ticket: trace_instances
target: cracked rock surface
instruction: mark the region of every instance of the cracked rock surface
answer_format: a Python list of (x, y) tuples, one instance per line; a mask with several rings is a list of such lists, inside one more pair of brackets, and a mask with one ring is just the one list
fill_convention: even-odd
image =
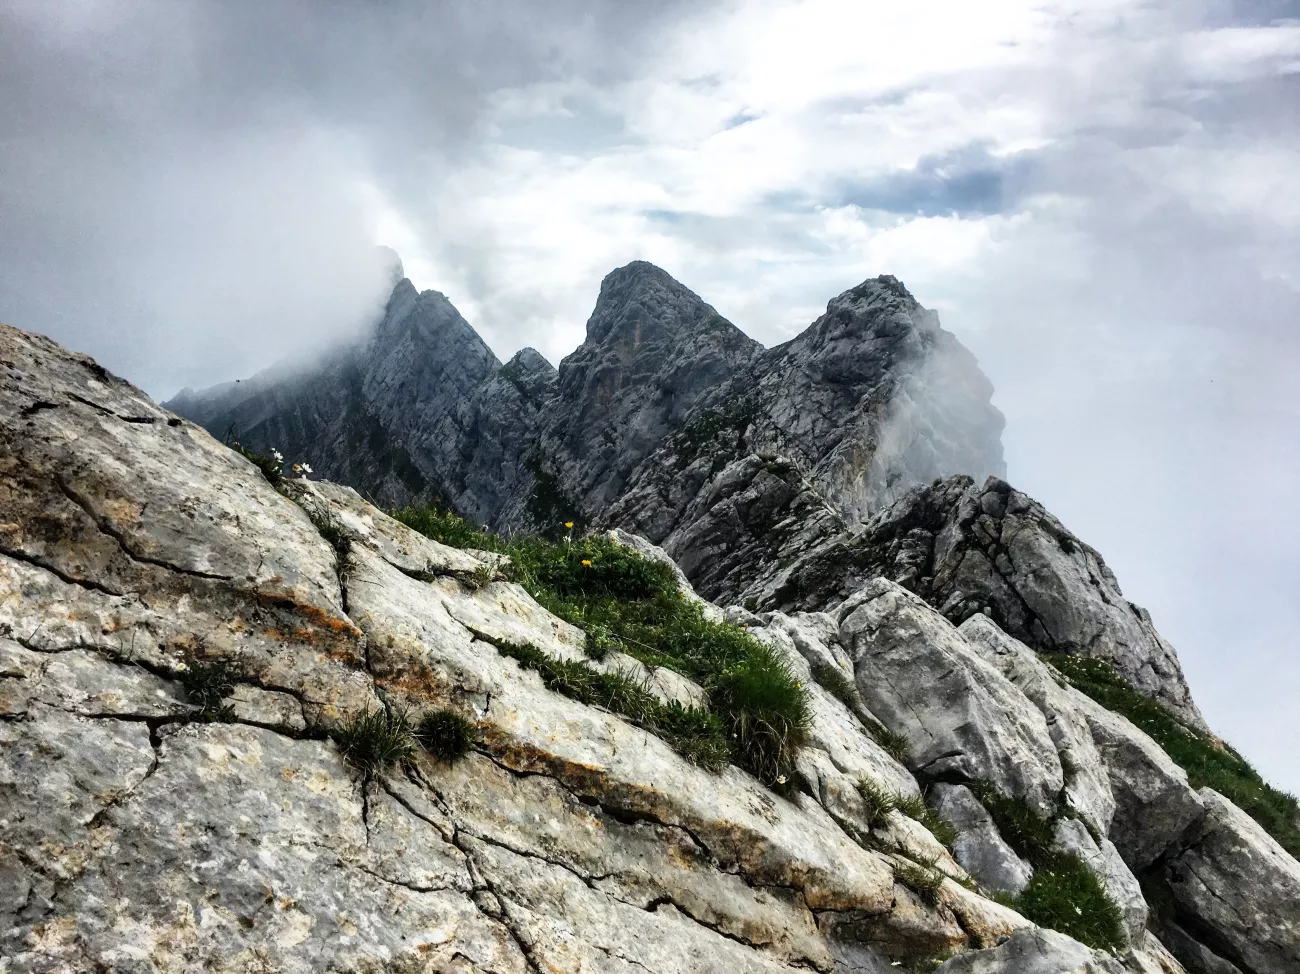
[[(557, 694), (494, 645), (526, 642), (561, 660), (584, 661), (584, 635), (494, 572), (496, 556), (450, 548), (408, 530), (344, 486), (294, 480), (278, 492), (252, 464), (93, 363), (41, 338), (0, 326), (0, 928), (0, 969), (9, 972), (682, 972), (885, 972), (940, 960), (944, 971), (1181, 971), (1140, 923), (1141, 899), (1128, 903), (1133, 945), (1123, 958), (1106, 956), (1033, 924), (989, 895), (998, 884), (964, 854), (976, 829), (997, 831), (962, 782), (978, 778), (1044, 809), (1065, 793), (1099, 834), (1115, 883), (1144, 868), (1210, 879), (1175, 892), (1178, 914), (1159, 931), (1255, 974), (1293, 963), (1297, 931), (1282, 906), (1300, 869), (1224, 799), (1192, 788), (1156, 746), (1131, 724), (1052, 682), (1032, 652), (993, 623), (955, 621), (899, 584), (880, 578), (841, 601), (780, 611), (706, 606), (708, 614), (750, 626), (809, 688), (813, 720), (791, 792), (777, 795), (735, 766), (708, 773), (620, 716)], [(457, 711), (476, 728), (472, 753), (451, 765), (423, 753), (366, 776), (343, 759), (334, 737), (347, 721), (381, 707)], [(870, 789), (945, 807), (944, 789), (967, 799), (954, 857), (920, 820), (867, 807)], [(230, 677), (219, 706), (202, 705), (186, 688), (197, 667), (218, 663)], [(662, 700), (707, 700), (691, 679), (663, 669), (640, 673)], [(518, 387), (535, 392), (554, 382), (536, 362), (519, 361)], [(313, 525), (325, 514), (351, 539), (341, 555)], [(911, 745), (902, 760), (877, 740), (886, 727)], [(668, 557), (648, 541), (624, 534), (618, 540), (653, 558)], [(1067, 780), (1060, 755), (1069, 752), (1089, 767)], [(1245, 929), (1267, 931), (1262, 947), (1247, 949)], [(1250, 900), (1252, 885), (1276, 891), (1267, 904)], [(934, 871), (930, 888), (916, 888), (915, 869)], [(1094, 841), (1080, 825), (1069, 841)]]

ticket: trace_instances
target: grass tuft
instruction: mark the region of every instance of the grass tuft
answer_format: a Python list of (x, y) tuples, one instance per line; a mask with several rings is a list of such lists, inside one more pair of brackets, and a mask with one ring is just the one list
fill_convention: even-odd
[(1058, 654), (1044, 654), (1041, 658), (1062, 674), (1068, 683), (1110, 710), (1127, 718), (1156, 741), (1177, 764), (1185, 770), (1192, 788), (1208, 786), (1226, 797), (1252, 817), (1293, 856), (1300, 857), (1300, 809), (1296, 797), (1269, 786), (1248, 762), (1231, 748), (1183, 724), (1160, 704), (1136, 692), (1119, 675), (1110, 664), (1102, 660)]
[(217, 660), (210, 663), (191, 661), (181, 675), (181, 681), (187, 700), (199, 708), (198, 719), (206, 721), (229, 720), (233, 715), (233, 708), (221, 704), (222, 700), (234, 692), (236, 681), (239, 675), (237, 668), (225, 660)]
[(1016, 853), (1035, 867), (1050, 861), (1055, 854), (1052, 849), (1055, 839), (1054, 823), (1041, 817), (1026, 803), (1022, 800), (1002, 795), (988, 781), (976, 781), (969, 784), (971, 790), (984, 806), (994, 821), (1002, 837)]
[(473, 526), (449, 509), (437, 505), (420, 507), (409, 506), (390, 512), (391, 516), (429, 538), (452, 547), (461, 548), (477, 548), (495, 551), (496, 537), (478, 527)]
[(915, 892), (928, 906), (937, 906), (940, 898), (939, 893), (945, 878), (944, 874), (934, 867), (938, 859), (931, 859), (923, 863), (903, 862), (894, 864), (894, 875), (897, 880)]
[(775, 651), (738, 626), (711, 620), (679, 590), (673, 566), (648, 559), (604, 536), (574, 538), (568, 522), (562, 525), (569, 533), (555, 540), (531, 536), (502, 538), (474, 530), (451, 512), (436, 508), (403, 508), (392, 515), (405, 524), (444, 543), (505, 553), (511, 559), (504, 574), (527, 590), (545, 609), (586, 631), (586, 655), (599, 660), (612, 650), (624, 653), (651, 667), (664, 666), (697, 681), (709, 695), (709, 711), (681, 708), (672, 714), (643, 687), (630, 686), (580, 663), (523, 657), (539, 651), (527, 646), (504, 651), (541, 672), (549, 687), (581, 700), (604, 706), (665, 737), (674, 748), (704, 766), (718, 768), (729, 760), (750, 771), (767, 785), (780, 790), (794, 778), (794, 754), (806, 739), (810, 715), (808, 692)]
[(468, 754), (473, 747), (476, 731), (474, 724), (458, 713), (444, 709), (424, 714), (413, 733), (416, 741), (433, 756), (448, 763), (453, 763)]
[(906, 796), (883, 789), (865, 777), (856, 786), (864, 801), (869, 829), (885, 820), (890, 812), (896, 810), (926, 827), (942, 845), (950, 847), (957, 837), (957, 831), (952, 824), (941, 818), (918, 796)]
[(811, 673), (816, 682), (852, 710), (856, 702), (857, 692), (854, 682), (837, 667), (823, 663), (816, 663), (811, 665)]
[(868, 828), (873, 828), (877, 825), (883, 823), (891, 812), (899, 808), (899, 797), (897, 793), (889, 791), (864, 778), (858, 782), (857, 788), (864, 802)]
[(743, 748), (744, 764), (766, 783), (784, 784), (793, 768), (797, 749), (805, 743), (811, 722), (811, 713), (806, 692), (774, 648), (756, 641), (747, 655), (723, 671), (714, 686), (711, 698), (738, 748)]
[(415, 743), (408, 712), (400, 708), (388, 709), (382, 708), (360, 714), (336, 730), (333, 736), (344, 758), (361, 771), (369, 779), (396, 762), (406, 759), (414, 753)]
[(1025, 890), (1008, 903), (1034, 923), (1066, 934), (1095, 949), (1117, 951), (1125, 944), (1125, 937), (1120, 910), (1091, 869), (1077, 856), (1056, 851), (1054, 824), (1061, 816), (1048, 820), (1039, 816), (1022, 800), (1002, 795), (988, 781), (976, 781), (968, 785), (988, 811), (1003, 838), (1014, 851), (1034, 867), (1034, 875)]
[(867, 730), (870, 735), (882, 748), (888, 754), (898, 762), (905, 765), (910, 757), (910, 747), (905, 736), (893, 732), (881, 725), (874, 727), (868, 727)]
[(1016, 900), (1016, 908), (1028, 919), (1041, 926), (1056, 930), (1095, 949), (1119, 952), (1125, 945), (1122, 917), (1118, 907), (1106, 892), (1095, 874), (1077, 855), (1058, 854), (1036, 869), (1029, 884)]
[(256, 466), (272, 486), (279, 489), (283, 481), (281, 470), (281, 462), (274, 457), (258, 453), (236, 442), (229, 442), (228, 446)]
[(495, 646), (502, 654), (515, 659), (522, 667), (536, 671), (546, 687), (589, 705), (595, 705), (620, 714), (633, 723), (653, 732), (690, 761), (712, 770), (719, 770), (727, 764), (731, 752), (722, 723), (714, 713), (696, 708), (688, 708), (675, 701), (665, 704), (647, 689), (643, 681), (625, 672), (602, 672), (584, 663), (557, 659), (532, 646), (496, 641)]

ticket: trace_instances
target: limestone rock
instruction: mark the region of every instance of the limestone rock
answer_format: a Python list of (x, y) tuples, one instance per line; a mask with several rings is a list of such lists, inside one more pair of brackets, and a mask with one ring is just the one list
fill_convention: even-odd
[(1300, 969), (1300, 866), (1249, 816), (1208, 787), (1198, 792), (1207, 812), (1204, 819), (1187, 838), (1185, 846), (1162, 863), (1162, 871), (1175, 902), (1175, 922), (1194, 922), (1198, 938), (1215, 954), (1249, 974), (1273, 974)]
[(974, 650), (948, 621), (910, 592), (883, 578), (868, 584), (855, 608), (850, 604), (841, 609), (840, 640), (854, 661), (857, 686), (870, 708), (892, 732), (905, 736), (911, 749), (907, 765), (913, 773), (936, 778), (951, 776), (966, 780), (989, 779), (1002, 793), (1021, 798), (1046, 815), (1063, 784), (1062, 769), (1043, 716), (1020, 692)]
[(1075, 707), (1086, 719), (1107, 771), (1116, 808), (1108, 834), (1131, 869), (1140, 872), (1182, 837), (1204, 814), (1203, 801), (1188, 784), (1186, 775), (1157, 744), (1125, 718), (1110, 712), (1082, 694), (1075, 694)]
[[(707, 593), (735, 589), (749, 604), (700, 608), (772, 645), (808, 692), (812, 721), (790, 790), (776, 794), (735, 766), (707, 772), (620, 715), (561, 696), (505, 651), (519, 643), (586, 665), (632, 669), (660, 699), (707, 706), (704, 686), (616, 653), (588, 661), (583, 630), (548, 614), (487, 550), (457, 550), (417, 534), (348, 487), (291, 477), (274, 488), (254, 465), (94, 364), (43, 339), (0, 326), (0, 953), (5, 971), (617, 971), (886, 971), (951, 952), (945, 971), (1117, 971), (1117, 964), (970, 890), (967, 870), (993, 871), (965, 842), (990, 824), (957, 781), (981, 778), (1043, 810), (1061, 793), (1116, 846), (1063, 823), (1061, 845), (1093, 854), (1130, 919), (1129, 971), (1178, 974), (1178, 966), (1139, 929), (1143, 906), (1118, 858), (1170, 885), (1176, 910), (1159, 932), (1181, 956), (1257, 974), (1293, 967), (1298, 865), (1223, 798), (1189, 788), (1186, 777), (1138, 728), (1055, 682), (1008, 617), (969, 618), (932, 575), (905, 579), (947, 614), (879, 573), (953, 563), (974, 523), (947, 515), (968, 502), (1001, 524), (1001, 544), (1021, 532), (1047, 604), (1074, 585), (1041, 549), (1055, 527), (997, 482), (944, 481), (868, 518), (911, 480), (949, 464), (1000, 465), (983, 381), (896, 281), (882, 278), (840, 297), (803, 339), (765, 353), (660, 271), (635, 265), (611, 276), (583, 354), (556, 373), (533, 352), (500, 366), (444, 298), (399, 284), (370, 344), (324, 354), (317, 374), (276, 376), (187, 402), (273, 435), (329, 436), (374, 471), (378, 499), (441, 497), (509, 523), (566, 501), (534, 491), (562, 470), (580, 503), (646, 513), (665, 547), (619, 531), (613, 537), (648, 557), (678, 563)], [(380, 710), (453, 710), (473, 724), (473, 751), (452, 765), (421, 752), (372, 774), (345, 762), (335, 740), (355, 718)], [(1167, 690), (1156, 645), (1091, 604), (1057, 614), (1106, 653), (1130, 653)], [(955, 859), (922, 824), (898, 812), (869, 815), (859, 785), (930, 799), (961, 827)], [(220, 662), (231, 683), (219, 706), (199, 708), (194, 671)], [(901, 505), (931, 509), (905, 546), (881, 541)], [(907, 768), (872, 739), (878, 722), (910, 740)], [(752, 411), (718, 416), (720, 390), (755, 390)], [(673, 474), (671, 489), (646, 502), (652, 467)], [(613, 448), (589, 442), (604, 409), (613, 424)], [(399, 407), (413, 388), (421, 402), (408, 429)], [(554, 415), (586, 431), (567, 444)], [(542, 441), (552, 446), (549, 468), (530, 452)], [(1102, 572), (1093, 601), (1116, 594)]]
[(1032, 866), (1020, 858), (1003, 840), (990, 815), (966, 786), (937, 783), (931, 789), (927, 799), (938, 815), (956, 828), (958, 836), (953, 845), (953, 856), (983, 887), (993, 890), (1017, 895), (1026, 887), (1033, 875)]
[[(483, 558), (424, 540), (345, 489), (294, 480), (278, 493), (252, 465), (116, 378), (42, 340), (0, 328), (0, 490), (6, 505), (0, 532), (0, 736), (1, 953), (13, 971), (249, 969), (570, 970), (832, 970), (843, 943), (878, 964), (971, 946), (971, 937), (1005, 937), (1027, 921), (949, 881), (930, 903), (899, 882), (891, 854), (863, 847), (811, 796), (777, 796), (735, 766), (716, 774), (691, 765), (658, 738), (610, 713), (558, 695), (495, 647), (515, 639), (576, 660), (584, 644), (582, 632), (550, 616), (517, 585), (485, 576)], [(353, 718), (382, 706), (455, 710), (475, 723), (475, 754), (450, 768), (420, 756), (370, 777), (345, 764), (332, 737)], [(877, 750), (852, 713), (827, 694), (821, 740), (846, 769), (911, 778)], [(194, 665), (227, 664), (234, 686), (220, 711), (200, 716), (183, 685)], [(926, 830), (899, 822), (897, 845), (928, 851)], [(325, 541), (314, 525), (329, 522), (351, 539), (344, 553)], [(793, 665), (808, 665), (786, 632), (770, 626)]]
[(1119, 962), (1107, 955), (1093, 951), (1058, 933), (1036, 928), (1017, 932), (1004, 943), (994, 948), (964, 954), (946, 962), (935, 970), (941, 974), (1121, 974), (1124, 969)]
[[(1124, 958), (1125, 967), (1136, 974), (1187, 974), (1189, 973), (1149, 929), (1142, 933), (1140, 938)], [(1233, 974), (1227, 970), (1217, 972), (1217, 974)]]
[[(994, 476), (980, 487), (968, 477), (955, 477), (915, 489), (870, 522), (852, 545), (857, 571), (867, 575), (882, 574), (917, 592), (957, 624), (981, 612), (990, 617), (1002, 630), (1037, 651), (1075, 653), (1108, 660), (1135, 689), (1166, 704), (1183, 719), (1202, 729), (1205, 723), (1193, 703), (1174, 650), (1155, 630), (1148, 613), (1124, 599), (1115, 577), (1098, 552), (1082, 542), (1034, 500)], [(819, 608), (805, 597), (803, 608)]]
[(1138, 943), (1146, 927), (1149, 911), (1137, 879), (1127, 867), (1113, 843), (1103, 836), (1097, 842), (1080, 821), (1075, 819), (1063, 819), (1056, 824), (1054, 849), (1077, 856), (1092, 870), (1106, 892), (1119, 908), (1124, 924), (1125, 931), (1130, 943)]
[(643, 261), (635, 261), (606, 275), (586, 330), (586, 340), (561, 363), (553, 395), (542, 418), (536, 450), (540, 468), (574, 504), (574, 509), (590, 517), (621, 495), (630, 473), (685, 419), (697, 402), (748, 363), (763, 348), (661, 269)]
[(1051, 669), (1037, 658), (1025, 645), (1002, 632), (990, 618), (981, 613), (971, 617), (959, 627), (959, 633), (1042, 711), (1065, 772), (1065, 794), (1070, 807), (1088, 822), (1096, 832), (1105, 835), (1109, 830), (1115, 807), (1108, 773), (1093, 739), (1091, 730), (1080, 708), (1080, 694), (1071, 687), (1061, 685)]

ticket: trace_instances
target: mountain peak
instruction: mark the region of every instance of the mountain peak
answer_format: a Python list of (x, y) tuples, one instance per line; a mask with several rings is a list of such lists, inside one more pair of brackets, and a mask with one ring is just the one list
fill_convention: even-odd
[(639, 346), (645, 343), (656, 345), (696, 336), (703, 330), (734, 331), (736, 336), (748, 342), (742, 333), (700, 297), (660, 267), (646, 261), (638, 260), (613, 270), (602, 280), (600, 292), (586, 328), (586, 345), (603, 343), (613, 340)]

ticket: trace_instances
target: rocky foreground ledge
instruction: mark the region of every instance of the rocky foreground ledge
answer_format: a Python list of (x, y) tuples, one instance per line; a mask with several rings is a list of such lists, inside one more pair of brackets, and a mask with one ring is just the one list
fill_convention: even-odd
[[(0, 971), (749, 972), (1233, 972), (1271, 974), (1300, 970), (1300, 865), (1260, 825), (1216, 791), (1199, 788), (1148, 734), (1072, 686), (1059, 671), (977, 611), (958, 626), (923, 598), (885, 577), (864, 578), (824, 611), (763, 612), (709, 608), (777, 649), (809, 689), (813, 722), (790, 789), (780, 795), (735, 766), (708, 772), (621, 716), (552, 691), (500, 647), (524, 646), (587, 666), (586, 636), (499, 575), (496, 555), (448, 547), (405, 527), (342, 486), (298, 482), (286, 497), (251, 463), (101, 368), (43, 338), (0, 325)], [(1049, 829), (1037, 853), (1078, 856), (1117, 908), (1120, 940), (1105, 952), (1030, 922), (1018, 908), (1046, 866), (1024, 835), (1034, 821)], [(423, 753), (366, 776), (343, 758), (336, 738), (363, 713), (449, 709), (474, 723), (475, 748), (453, 764)], [(642, 668), (639, 674), (662, 700), (699, 701), (702, 690), (678, 673)], [(199, 700), (188, 673), (219, 664), (230, 677), (218, 706)], [(663, 557), (639, 538), (621, 539), (650, 557)]]

